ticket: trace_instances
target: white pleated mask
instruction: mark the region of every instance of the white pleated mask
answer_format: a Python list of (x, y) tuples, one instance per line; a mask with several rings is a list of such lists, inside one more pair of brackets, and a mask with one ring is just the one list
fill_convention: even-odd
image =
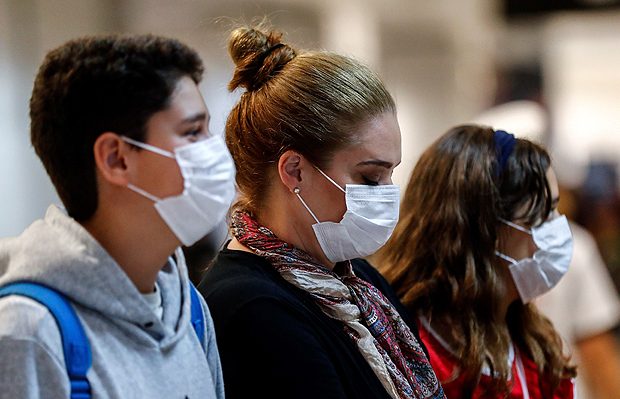
[(159, 214), (178, 239), (186, 246), (192, 245), (213, 230), (224, 218), (235, 196), (235, 170), (232, 158), (222, 138), (218, 136), (213, 136), (203, 140), (176, 148), (172, 152), (122, 136), (123, 140), (131, 144), (166, 157), (175, 159), (179, 166), (184, 182), (184, 189), (181, 194), (164, 198), (157, 197), (130, 183), (127, 187), (137, 193), (153, 201)]
[(398, 221), (400, 200), (400, 188), (396, 185), (382, 185), (378, 186), (347, 184), (345, 190), (321, 170), (317, 168), (320, 173), (339, 189), (345, 193), (346, 211), (340, 222), (320, 222), (312, 211), (301, 197), (298, 190), (294, 192), (316, 222), (312, 226), (316, 237), (326, 257), (333, 263), (371, 255), (385, 244), (391, 235)]
[(504, 220), (500, 221), (516, 229), (532, 235), (533, 240), (538, 249), (532, 257), (518, 260), (496, 251), (496, 255), (510, 263), (510, 272), (523, 303), (527, 303), (547, 292), (556, 285), (568, 270), (572, 256), (573, 240), (568, 220), (562, 215), (546, 222), (530, 230), (509, 221)]

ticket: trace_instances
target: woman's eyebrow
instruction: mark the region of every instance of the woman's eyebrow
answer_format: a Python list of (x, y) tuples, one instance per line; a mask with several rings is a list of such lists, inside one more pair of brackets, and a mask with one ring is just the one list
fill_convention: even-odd
[(380, 166), (385, 168), (388, 169), (392, 168), (393, 164), (393, 163), (387, 161), (376, 159), (373, 159), (364, 161), (358, 163), (357, 166), (374, 165)]

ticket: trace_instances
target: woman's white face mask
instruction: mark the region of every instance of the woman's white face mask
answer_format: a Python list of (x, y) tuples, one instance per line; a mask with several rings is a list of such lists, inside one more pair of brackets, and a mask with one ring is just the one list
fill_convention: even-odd
[(573, 244), (572, 235), (567, 218), (562, 215), (531, 229), (525, 228), (509, 221), (500, 219), (501, 222), (511, 227), (531, 235), (538, 249), (532, 257), (517, 260), (496, 250), (496, 255), (510, 263), (510, 272), (523, 303), (527, 303), (547, 292), (556, 285), (568, 270), (572, 256)]
[(347, 184), (344, 189), (321, 170), (316, 168), (322, 175), (340, 190), (345, 193), (346, 211), (340, 222), (320, 222), (302, 198), (298, 190), (294, 192), (316, 222), (312, 226), (316, 237), (326, 257), (334, 263), (370, 255), (374, 253), (387, 242), (393, 231), (398, 220), (400, 200), (400, 188), (396, 185), (383, 185), (375, 186), (355, 184)]

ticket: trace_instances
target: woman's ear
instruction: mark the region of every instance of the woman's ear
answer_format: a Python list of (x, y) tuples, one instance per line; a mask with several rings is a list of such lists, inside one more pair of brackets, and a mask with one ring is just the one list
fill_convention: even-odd
[(118, 134), (111, 132), (105, 132), (97, 138), (93, 146), (93, 152), (96, 168), (101, 178), (109, 183), (113, 185), (126, 186), (129, 182), (128, 177), (127, 158), (131, 150), (130, 145), (124, 142)]
[(306, 174), (305, 170), (308, 166), (308, 163), (302, 155), (292, 150), (288, 150), (280, 156), (278, 163), (278, 172), (280, 179), (290, 192), (302, 185), (302, 181)]

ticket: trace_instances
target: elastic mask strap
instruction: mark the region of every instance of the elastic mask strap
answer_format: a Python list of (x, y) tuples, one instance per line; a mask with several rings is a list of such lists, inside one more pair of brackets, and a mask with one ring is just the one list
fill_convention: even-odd
[(344, 193), (346, 193), (346, 190), (344, 189), (337, 183), (320, 169), (318, 167), (314, 166), (322, 175), (334, 185)]
[(122, 140), (128, 143), (141, 148), (158, 154), (169, 158), (176, 159), (174, 153), (167, 151), (152, 145), (140, 142), (125, 136), (121, 136)]
[(498, 218), (501, 222), (509, 226), (518, 230), (526, 233), (532, 235), (532, 234), (531, 230), (530, 230), (512, 222), (501, 218)]
[(153, 202), (157, 202), (161, 201), (161, 199), (153, 195), (134, 185), (130, 183), (127, 186), (127, 188), (153, 201)]
[(297, 188), (295, 188), (294, 192), (299, 199), (303, 205), (314, 219), (317, 222), (315, 223), (320, 223), (320, 222), (313, 212), (311, 210), (309, 207), (302, 198), (299, 193), (299, 189)]
[(498, 251), (495, 251), (495, 255), (499, 257), (504, 260), (508, 261), (509, 263), (514, 264), (518, 263), (515, 259)]

